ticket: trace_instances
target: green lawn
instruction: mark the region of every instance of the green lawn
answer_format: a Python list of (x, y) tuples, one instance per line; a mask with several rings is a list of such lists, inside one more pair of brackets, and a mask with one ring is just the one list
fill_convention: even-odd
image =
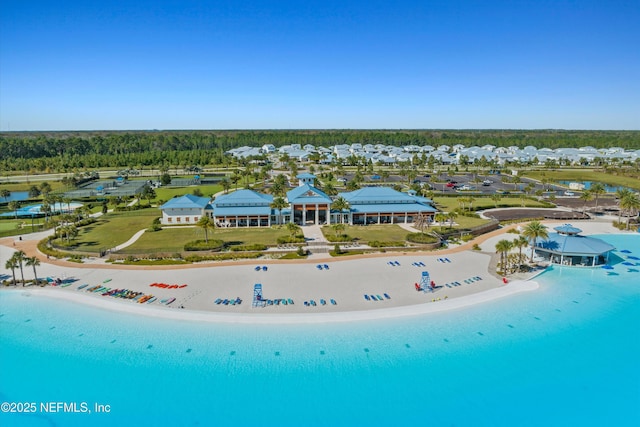
[[(461, 207), (457, 197), (434, 197), (434, 201), (436, 202), (438, 209), (447, 212), (455, 209)], [(495, 208), (495, 202), (488, 197), (475, 197), (472, 206), (475, 209), (488, 209)], [(518, 197), (509, 197), (503, 196), (498, 202), (498, 207), (522, 207), (522, 200)], [(525, 199), (525, 207), (546, 207), (545, 204), (536, 200)], [(465, 209), (467, 205), (465, 202)]]
[[(120, 253), (126, 254), (131, 253), (174, 252), (182, 252), (186, 242), (205, 238), (203, 229), (196, 227), (176, 227), (174, 228), (166, 228), (157, 232), (147, 232), (143, 234), (141, 238), (132, 245), (123, 249)], [(277, 238), (283, 236), (289, 236), (288, 232), (284, 227), (258, 228), (253, 227), (251, 228), (216, 228), (213, 232), (209, 231), (209, 238), (222, 240), (228, 244), (240, 244), (244, 245), (251, 244), (277, 245)]]
[(74, 241), (77, 245), (76, 249), (80, 251), (91, 252), (98, 252), (102, 249), (108, 249), (125, 242), (130, 238), (138, 231), (149, 227), (154, 219), (161, 216), (160, 210), (153, 208), (127, 212), (117, 212), (109, 213), (99, 218), (97, 222), (88, 226), (81, 228), (78, 236)]
[(218, 184), (212, 184), (210, 185), (204, 185), (184, 187), (163, 187), (155, 189), (156, 197), (154, 201), (162, 200), (166, 202), (174, 197), (178, 196), (182, 196), (188, 194), (193, 194), (194, 189), (197, 189), (201, 191), (204, 197), (208, 197), (214, 194), (223, 190), (222, 186)]
[[(345, 225), (345, 229), (341, 233), (363, 242), (374, 241), (404, 241), (409, 232), (397, 225), (385, 224), (383, 225), (378, 225), (356, 226)], [(335, 233), (331, 226), (322, 226), (322, 231), (325, 236), (331, 235), (335, 235)]]
[(640, 179), (622, 176), (608, 174), (603, 172), (586, 169), (572, 170), (558, 170), (556, 171), (542, 170), (522, 171), (522, 176), (539, 180), (546, 178), (555, 181), (574, 181), (579, 182), (584, 181), (599, 182), (613, 186), (623, 186), (635, 189), (640, 189)]

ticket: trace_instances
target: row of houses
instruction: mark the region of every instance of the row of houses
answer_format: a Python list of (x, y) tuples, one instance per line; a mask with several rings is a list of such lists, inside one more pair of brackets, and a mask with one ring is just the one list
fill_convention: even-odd
[(196, 224), (202, 216), (209, 216), (218, 227), (264, 227), (292, 222), (302, 226), (312, 224), (318, 225), (342, 223), (367, 225), (378, 224), (413, 223), (420, 214), (432, 221), (437, 210), (430, 199), (419, 196), (412, 191), (405, 193), (386, 187), (366, 187), (351, 192), (339, 193), (337, 198), (342, 198), (348, 203), (348, 208), (340, 210), (333, 208), (334, 199), (313, 185), (315, 181), (314, 174), (298, 174), (299, 185), (286, 193), (285, 205), (280, 208), (274, 206), (274, 196), (247, 189), (239, 190), (212, 199), (188, 195), (172, 199), (160, 207), (162, 214), (161, 223), (167, 225)]
[(342, 161), (354, 156), (375, 164), (392, 165), (401, 162), (412, 162), (415, 156), (433, 157), (435, 161), (445, 164), (460, 164), (463, 160), (473, 163), (481, 160), (492, 161), (501, 166), (509, 162), (532, 162), (543, 165), (549, 160), (571, 164), (590, 163), (600, 158), (606, 162), (619, 161), (640, 161), (640, 150), (626, 150), (616, 147), (598, 149), (588, 146), (577, 148), (562, 148), (554, 149), (529, 146), (521, 148), (515, 146), (507, 147), (498, 147), (491, 145), (466, 147), (462, 144), (433, 146), (428, 145), (422, 146), (411, 145), (402, 147), (391, 146), (380, 144), (341, 144), (328, 147), (316, 147), (309, 144), (302, 146), (298, 144), (287, 145), (277, 148), (271, 144), (266, 144), (261, 147), (244, 146), (229, 150), (227, 154), (240, 158), (245, 158), (264, 155), (278, 157), (286, 154), (289, 158), (304, 162), (309, 160), (314, 153), (319, 155), (319, 163), (329, 164), (335, 160)]

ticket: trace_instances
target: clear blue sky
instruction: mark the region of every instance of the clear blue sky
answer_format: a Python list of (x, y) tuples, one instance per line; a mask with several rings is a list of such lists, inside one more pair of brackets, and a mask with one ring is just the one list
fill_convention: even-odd
[(403, 0), (197, 1), (76, 1), (0, 0), (0, 130), (224, 129), (397, 128), (640, 129), (640, 1), (590, 1)]

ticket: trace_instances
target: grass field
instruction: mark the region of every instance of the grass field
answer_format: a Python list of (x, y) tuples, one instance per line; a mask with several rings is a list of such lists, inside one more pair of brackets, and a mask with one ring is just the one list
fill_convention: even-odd
[[(166, 228), (157, 232), (146, 232), (132, 245), (120, 251), (119, 253), (126, 254), (134, 254), (160, 252), (182, 252), (184, 246), (187, 242), (205, 238), (204, 231), (198, 227), (177, 227), (173, 228)], [(208, 235), (210, 239), (215, 239), (222, 240), (228, 244), (234, 244), (243, 245), (252, 244), (277, 245), (277, 238), (283, 236), (288, 236), (289, 232), (283, 227), (259, 228), (225, 228), (221, 229), (217, 228), (213, 232), (209, 231)]]
[[(436, 197), (433, 198), (437, 205), (438, 209), (447, 212), (455, 209), (461, 207), (457, 197)], [(495, 202), (488, 197), (475, 197), (472, 206), (475, 209), (490, 209), (496, 206)], [(497, 203), (499, 207), (522, 207), (522, 200), (518, 197), (502, 197)], [(545, 207), (544, 203), (535, 200), (525, 199), (525, 207)], [(467, 205), (465, 202), (465, 209)]]
[[(375, 241), (404, 241), (406, 236), (409, 232), (397, 225), (385, 224), (383, 225), (378, 225), (356, 226), (345, 225), (345, 229), (340, 233), (346, 234), (352, 238), (357, 239), (362, 242)], [(325, 236), (334, 236), (335, 233), (331, 226), (322, 226), (322, 231)]]
[(545, 178), (555, 181), (574, 181), (579, 182), (583, 181), (600, 182), (612, 186), (623, 186), (635, 189), (640, 190), (640, 179), (622, 176), (608, 174), (603, 172), (583, 169), (584, 170), (567, 170), (549, 171), (542, 170), (522, 171), (520, 175), (530, 178), (541, 180)]
[(204, 185), (184, 187), (163, 187), (155, 189), (156, 197), (154, 201), (162, 200), (166, 202), (172, 198), (178, 196), (182, 196), (188, 194), (193, 194), (194, 189), (197, 189), (201, 191), (204, 197), (209, 197), (218, 192), (223, 190), (222, 186), (217, 184), (213, 184), (211, 185)]
[(158, 209), (151, 208), (149, 209), (142, 209), (137, 211), (109, 213), (99, 218), (97, 222), (86, 227), (81, 228), (79, 234), (73, 242), (77, 245), (76, 249), (80, 251), (97, 253), (102, 249), (109, 249), (125, 242), (135, 234), (139, 230), (148, 228), (152, 223), (153, 220), (161, 215)]

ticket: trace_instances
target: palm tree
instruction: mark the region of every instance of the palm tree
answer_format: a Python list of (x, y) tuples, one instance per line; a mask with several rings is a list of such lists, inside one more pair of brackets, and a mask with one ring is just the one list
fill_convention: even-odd
[(350, 206), (347, 200), (343, 197), (339, 197), (331, 203), (331, 208), (338, 211), (340, 214), (340, 222), (344, 224), (344, 217), (343, 212), (350, 209)]
[(473, 202), (475, 201), (475, 198), (471, 196), (468, 196), (467, 198), (467, 202), (469, 205), (469, 211), (473, 210), (472, 209)]
[(527, 247), (529, 243), (528, 239), (521, 235), (512, 242), (513, 246), (513, 248), (517, 248), (519, 250), (518, 259), (518, 263), (522, 264), (522, 249)]
[(323, 190), (327, 195), (332, 196), (337, 194), (338, 193), (336, 188), (335, 187), (331, 182), (324, 183)]
[(279, 214), (279, 224), (282, 224), (283, 220), (282, 219), (282, 210), (290, 205), (285, 201), (286, 200), (282, 197), (276, 197), (270, 205), (271, 209), (277, 209)]
[(528, 239), (531, 246), (531, 255), (530, 262), (533, 263), (534, 250), (536, 245), (536, 241), (538, 238), (543, 239), (548, 239), (548, 234), (547, 227), (538, 221), (532, 221), (526, 226), (522, 232), (523, 236)]
[(18, 266), (17, 260), (13, 257), (10, 258), (6, 260), (5, 267), (7, 269), (11, 269), (13, 278), (13, 282), (15, 286), (16, 283), (15, 272), (15, 269), (19, 267)]
[(70, 204), (72, 200), (71, 198), (67, 197), (63, 197), (61, 200), (61, 202), (66, 204), (67, 206), (67, 212), (70, 213), (71, 211)]
[(226, 177), (221, 180), (221, 184), (225, 194), (227, 194), (231, 186), (231, 184), (230, 180)]
[(13, 200), (8, 203), (8, 206), (9, 210), (14, 212), (15, 219), (17, 219), (17, 211), (20, 207), (20, 202), (18, 201)]
[(205, 240), (208, 245), (208, 231), (215, 228), (215, 225), (211, 218), (205, 214), (200, 219), (196, 224), (196, 225), (204, 230), (205, 234)]
[(594, 195), (593, 194), (590, 190), (586, 190), (580, 195), (580, 199), (584, 201), (583, 212), (586, 211), (586, 206), (588, 202), (592, 200)]
[(512, 249), (513, 245), (512, 241), (503, 239), (496, 243), (496, 252), (500, 254), (500, 265), (504, 274), (506, 275), (508, 271), (507, 265), (508, 255), (507, 257), (508, 252)]
[(26, 258), (26, 263), (25, 261), (26, 266), (32, 266), (33, 268), (35, 281), (34, 282), (37, 286), (38, 282), (38, 281), (36, 269), (37, 266), (40, 266), (40, 261), (37, 257), (33, 256), (34, 257), (30, 257)]
[(298, 225), (292, 222), (290, 222), (286, 224), (286, 227), (290, 234), (292, 238), (297, 234), (300, 228)]
[(620, 208), (624, 209), (629, 211), (626, 229), (629, 230), (631, 217), (635, 214), (637, 214), (637, 211), (640, 210), (640, 198), (637, 193), (629, 192), (624, 198), (620, 200)]
[(11, 195), (11, 191), (7, 189), (3, 189), (1, 190), (0, 191), (0, 197), (4, 198), (6, 202), (8, 199)]
[(599, 182), (597, 182), (592, 184), (589, 191), (594, 195), (595, 199), (595, 206), (597, 209), (598, 205), (598, 200), (599, 196), (607, 192), (603, 184)]
[(345, 224), (339, 223), (332, 225), (332, 227), (335, 233), (336, 237), (342, 232), (344, 231), (346, 227)]
[(449, 228), (452, 228), (455, 218), (457, 218), (458, 214), (458, 213), (454, 211), (451, 211), (447, 213), (446, 216), (449, 222)]
[(443, 224), (446, 220), (447, 219), (447, 215), (441, 212), (435, 214), (435, 221), (439, 223), (440, 227), (440, 231), (444, 230), (443, 229)]
[(495, 194), (491, 195), (491, 200), (494, 201), (496, 209), (498, 207), (498, 203), (499, 203), (501, 199), (501, 195), (499, 194)]
[(620, 188), (616, 191), (616, 195), (619, 201), (619, 212), (618, 223), (621, 223), (621, 216), (623, 208), (622, 205), (622, 200), (626, 198), (631, 192), (632, 191), (626, 188)]
[(15, 252), (12, 257), (18, 265), (20, 269), (23, 286), (24, 288), (24, 281), (23, 264), (26, 254), (24, 251), (20, 250), (20, 251)]

